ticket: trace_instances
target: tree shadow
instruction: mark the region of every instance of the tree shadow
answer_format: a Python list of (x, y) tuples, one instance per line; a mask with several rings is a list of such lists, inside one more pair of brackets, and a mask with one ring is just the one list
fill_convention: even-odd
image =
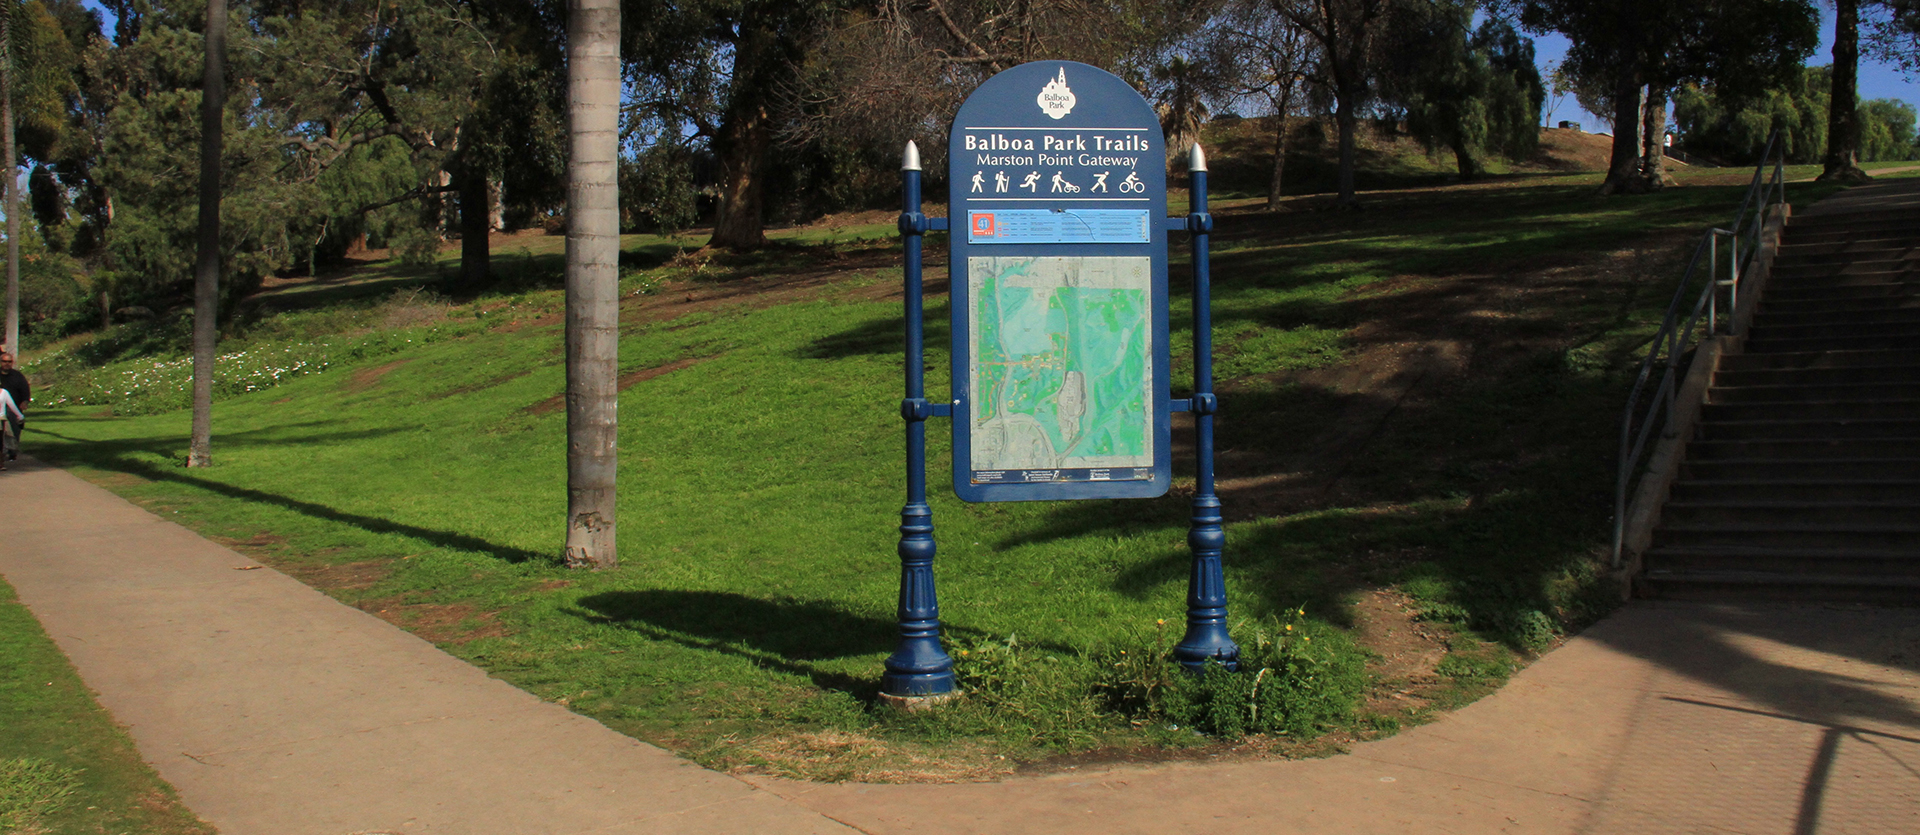
[[(1885, 741), (1920, 744), (1920, 705), (1909, 696), (1911, 685), (1872, 676), (1873, 670), (1857, 666), (1858, 675), (1835, 671), (1814, 654), (1856, 660), (1913, 673), (1920, 669), (1920, 610), (1903, 607), (1841, 607), (1785, 603), (1638, 603), (1589, 630), (1584, 637), (1659, 666), (1732, 697), (1735, 703), (1714, 694), (1658, 695), (1659, 702), (1820, 728), (1801, 788), (1792, 832), (1817, 833), (1842, 745), (1850, 741), (1872, 745)], [(1920, 771), (1895, 760), (1914, 784), (1920, 784)], [(1863, 779), (1863, 775), (1840, 775), (1849, 780)]]
[[(133, 475), (149, 481), (164, 481), (189, 486), (239, 500), (283, 508), (312, 518), (351, 526), (374, 533), (402, 535), (439, 548), (489, 554), (508, 562), (557, 564), (561, 557), (498, 544), (463, 533), (428, 528), (350, 512), (257, 489), (241, 487), (191, 475), (183, 468), (159, 465), (129, 458), (132, 453), (165, 455), (180, 444), (178, 437), (109, 441), (91, 441), (40, 430), (42, 434), (88, 448), (84, 454), (67, 455), (57, 450), (40, 456), (56, 466), (73, 459), (101, 469)], [(361, 440), (397, 433), (399, 429), (377, 429), (304, 436), (273, 441), (245, 440), (267, 429), (221, 436), (224, 445), (290, 445)]]
[(889, 652), (899, 635), (895, 622), (853, 614), (830, 602), (789, 598), (768, 600), (730, 592), (662, 590), (606, 591), (579, 599), (580, 608), (563, 610), (590, 623), (611, 625), (634, 631), (649, 638), (745, 659), (763, 667), (808, 678), (817, 686), (872, 700), (879, 690), (874, 676), (855, 676), (823, 667), (815, 662)]

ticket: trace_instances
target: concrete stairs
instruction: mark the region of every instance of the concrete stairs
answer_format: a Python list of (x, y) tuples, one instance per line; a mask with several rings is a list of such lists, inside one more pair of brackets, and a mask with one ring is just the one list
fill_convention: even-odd
[(1741, 353), (1721, 357), (1697, 428), (1648, 548), (1637, 587), (1642, 594), (1661, 597), (1838, 600), (1920, 603), (1920, 185), (1920, 181), (1860, 188), (1839, 194), (1792, 218)]

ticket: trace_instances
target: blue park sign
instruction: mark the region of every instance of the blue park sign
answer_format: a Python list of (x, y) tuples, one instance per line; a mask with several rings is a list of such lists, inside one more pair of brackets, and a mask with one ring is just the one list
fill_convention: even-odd
[[(998, 501), (1156, 497), (1167, 492), (1171, 478), (1171, 413), (1194, 414), (1195, 485), (1187, 540), (1193, 556), (1185, 634), (1172, 653), (1190, 671), (1215, 663), (1233, 670), (1240, 651), (1226, 630), (1223, 518), (1214, 480), (1209, 241), (1213, 220), (1207, 211), (1205, 158), (1196, 145), (1190, 153), (1190, 214), (1166, 218), (1165, 148), (1155, 113), (1131, 86), (1095, 66), (1048, 60), (1014, 67), (987, 80), (961, 107), (949, 137), (949, 218), (924, 215), (919, 150), (909, 141), (902, 163), (905, 350), (903, 399), (907, 500), (900, 513), (899, 641), (883, 667), (882, 697), (904, 703), (949, 697), (955, 687), (952, 658), (944, 651), (933, 567), (937, 548), (927, 495), (925, 423), (933, 418), (953, 418), (955, 494), (967, 501)], [(923, 238), (937, 230), (951, 233), (952, 400), (932, 401), (925, 393)], [(1193, 249), (1194, 389), (1190, 397), (1172, 397), (1169, 380), (1168, 233), (1187, 232)]]
[(1102, 69), (1074, 62), (1044, 61), (1011, 68), (986, 81), (960, 108), (949, 138), (954, 490), (965, 501), (999, 501), (1153, 497), (1165, 494), (1170, 484), (1165, 144), (1156, 113), (1132, 86)]

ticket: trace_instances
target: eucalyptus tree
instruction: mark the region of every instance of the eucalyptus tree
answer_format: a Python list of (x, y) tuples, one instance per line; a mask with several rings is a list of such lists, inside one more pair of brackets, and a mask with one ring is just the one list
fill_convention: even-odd
[(1470, 181), (1484, 173), (1482, 157), (1490, 152), (1517, 159), (1535, 150), (1545, 89), (1535, 62), (1533, 45), (1506, 22), (1492, 17), (1473, 30), (1473, 8), (1465, 4), (1438, 3), (1426, 6), (1408, 6), (1395, 16), (1391, 34), (1398, 47), (1382, 60), (1381, 97), (1405, 109), (1409, 131), (1431, 150), (1446, 149), (1453, 153), (1460, 178)]
[(1733, 95), (1755, 95), (1790, 78), (1817, 43), (1817, 16), (1809, 0), (1700, 0), (1688, 3), (1651, 0), (1516, 0), (1522, 23), (1533, 32), (1557, 31), (1572, 41), (1562, 67), (1577, 78), (1605, 84), (1612, 107), (1613, 147), (1603, 193), (1644, 190), (1660, 186), (1660, 127), (1664, 125), (1666, 96), (1680, 85), (1691, 82), (1714, 85)]
[(619, 205), (617, 180), (621, 100), (621, 8), (618, 0), (568, 0), (566, 31), (569, 136), (566, 271), (568, 453), (568, 522), (564, 561), (569, 567), (604, 569), (617, 566), (616, 529)]
[(199, 215), (195, 277), (192, 353), (192, 417), (188, 467), (211, 466), (211, 403), (217, 333), (220, 265), (220, 215), (225, 93), (227, 7), (225, 0), (208, 0), (204, 28), (204, 55), (201, 108)]
[(1821, 174), (1815, 179), (1826, 181), (1860, 182), (1873, 179), (1856, 165), (1861, 160), (1864, 125), (1857, 89), (1858, 63), (1865, 29), (1867, 48), (1881, 58), (1897, 64), (1910, 74), (1920, 65), (1920, 0), (1832, 0), (1835, 11), (1835, 35), (1832, 50), (1832, 72), (1827, 131), (1828, 143)]
[(691, 141), (706, 145), (715, 159), (717, 204), (711, 246), (749, 250), (765, 243), (765, 217), (770, 158), (783, 128), (796, 113), (789, 93), (797, 85), (798, 69), (834, 9), (831, 0), (622, 0), (622, 51), (635, 95), (630, 120), (635, 142), (642, 145)]
[(1263, 103), (1267, 114), (1273, 118), (1273, 158), (1269, 173), (1267, 208), (1274, 211), (1282, 208), (1285, 166), (1291, 132), (1289, 120), (1304, 97), (1305, 87), (1320, 59), (1306, 31), (1276, 13), (1267, 0), (1228, 0), (1204, 31), (1202, 51), (1227, 95), (1237, 98), (1255, 97)]
[(1334, 118), (1338, 133), (1337, 206), (1356, 206), (1357, 130), (1359, 116), (1373, 100), (1378, 65), (1386, 48), (1385, 30), (1399, 0), (1268, 0), (1276, 12), (1311, 37), (1321, 58), (1315, 82), (1334, 103)]

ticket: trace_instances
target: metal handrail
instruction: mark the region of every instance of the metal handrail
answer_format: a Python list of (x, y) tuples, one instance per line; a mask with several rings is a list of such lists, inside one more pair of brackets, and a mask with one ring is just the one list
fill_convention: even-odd
[[(1664, 439), (1679, 434), (1673, 420), (1677, 390), (1683, 379), (1681, 360), (1702, 340), (1724, 332), (1731, 333), (1736, 324), (1733, 315), (1754, 257), (1761, 251), (1763, 227), (1769, 210), (1785, 202), (1784, 148), (1777, 130), (1770, 138), (1731, 228), (1711, 228), (1703, 233), (1637, 375), (1622, 416), (1615, 496), (1612, 566), (1620, 569), (1623, 557), (1628, 497), (1642, 475), (1640, 471), (1656, 426)], [(1727, 329), (1722, 331), (1718, 300), (1723, 288), (1727, 295)], [(1726, 278), (1720, 278), (1721, 238), (1728, 239)], [(1650, 396), (1647, 389), (1656, 364), (1665, 368)], [(1704, 254), (1708, 265), (1703, 283), (1695, 277)], [(1683, 305), (1690, 291), (1698, 294), (1682, 319)]]

